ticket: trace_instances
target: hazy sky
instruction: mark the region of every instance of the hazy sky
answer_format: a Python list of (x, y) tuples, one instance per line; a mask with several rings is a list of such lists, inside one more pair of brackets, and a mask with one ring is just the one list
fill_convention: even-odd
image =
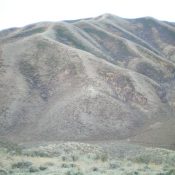
[(161, 20), (175, 21), (175, 1), (173, 0), (0, 0), (0, 29), (3, 29), (11, 27), (17, 27), (41, 21), (56, 21), (81, 18), (98, 16), (104, 13), (111, 13), (121, 17), (132, 18), (140, 17), (145, 16), (151, 16)]

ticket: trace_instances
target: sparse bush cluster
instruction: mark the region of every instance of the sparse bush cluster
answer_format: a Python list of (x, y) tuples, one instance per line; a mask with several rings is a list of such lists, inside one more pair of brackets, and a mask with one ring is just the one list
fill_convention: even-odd
[[(14, 171), (21, 172), (19, 171), (23, 172), (28, 173), (26, 172), (31, 173), (35, 173), (41, 171), (47, 170), (48, 167), (45, 165), (41, 165), (38, 167), (32, 164), (34, 163), (27, 161), (19, 161), (21, 162), (13, 163), (11, 167), (13, 170), (12, 172), (12, 169), (10, 174), (14, 174), (16, 172)], [(0, 174), (1, 175), (1, 172)]]
[(72, 163), (62, 163), (61, 167), (64, 168), (72, 168), (77, 167), (77, 165)]
[(24, 152), (23, 154), (28, 156), (35, 157), (51, 157), (47, 152), (41, 151), (32, 151), (28, 152)]
[(28, 168), (32, 166), (32, 163), (27, 161), (23, 161), (19, 162), (12, 164), (12, 169), (16, 168), (23, 169)]
[(84, 175), (83, 172), (82, 172), (79, 170), (70, 170), (66, 172), (65, 175)]

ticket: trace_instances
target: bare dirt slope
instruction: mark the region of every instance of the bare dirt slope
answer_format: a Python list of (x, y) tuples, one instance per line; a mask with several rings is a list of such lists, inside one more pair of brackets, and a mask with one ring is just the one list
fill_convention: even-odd
[(89, 140), (120, 139), (128, 139), (128, 140), (146, 144), (148, 139), (150, 145), (172, 147), (175, 143), (172, 124), (175, 120), (174, 107), (175, 109), (175, 85), (175, 25), (172, 23), (164, 22), (149, 18), (131, 19), (133, 20), (123, 19), (109, 14), (105, 14), (96, 18), (72, 21), (66, 21), (54, 23), (50, 22), (46, 22), (29, 25), (22, 28), (15, 28), (6, 30), (0, 32), (0, 137), (17, 141)]

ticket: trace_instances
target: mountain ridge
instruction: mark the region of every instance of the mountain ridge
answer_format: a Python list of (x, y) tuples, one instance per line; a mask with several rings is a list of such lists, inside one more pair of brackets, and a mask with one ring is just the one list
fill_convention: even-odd
[[(1, 98), (0, 102), (1, 106), (0, 113), (0, 134), (2, 138), (20, 141), (53, 140), (83, 140), (124, 139), (135, 138), (129, 140), (140, 143), (141, 142), (146, 144), (144, 138), (139, 134), (146, 130), (145, 138), (149, 138), (149, 142), (156, 146), (164, 145), (166, 141), (165, 137), (169, 135), (168, 144), (171, 148), (174, 143), (175, 133), (170, 136), (170, 131), (168, 127), (173, 128), (172, 124), (167, 124), (163, 128), (163, 123), (169, 120), (173, 123), (175, 119), (174, 113), (175, 105), (175, 90), (174, 86), (175, 80), (175, 26), (151, 18), (125, 19), (110, 14), (107, 14), (92, 18), (69, 21), (57, 22), (48, 22), (33, 24), (17, 29), (10, 29), (0, 32), (0, 79), (1, 85), (0, 94)], [(163, 131), (162, 137), (158, 136), (157, 140), (150, 136), (159, 131)], [(157, 121), (162, 124), (156, 126)]]

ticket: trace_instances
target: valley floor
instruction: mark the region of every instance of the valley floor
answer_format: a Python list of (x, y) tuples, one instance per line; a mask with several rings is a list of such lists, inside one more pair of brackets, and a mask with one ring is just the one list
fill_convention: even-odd
[(92, 144), (84, 143), (73, 142), (55, 143), (49, 143), (37, 144), (34, 146), (30, 146), (25, 144), (17, 145), (12, 144), (8, 142), (0, 142), (0, 175), (27, 175), (31, 174), (38, 175), (95, 175), (154, 175), (175, 175), (175, 152), (170, 150), (155, 148), (148, 148), (144, 147), (120, 142), (100, 143), (90, 143)]

